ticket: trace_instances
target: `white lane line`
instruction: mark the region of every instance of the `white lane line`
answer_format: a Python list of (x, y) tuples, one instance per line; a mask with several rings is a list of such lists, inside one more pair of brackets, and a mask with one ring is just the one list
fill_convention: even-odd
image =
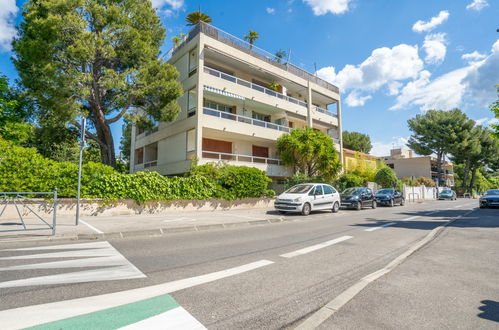
[(275, 263), (268, 260), (261, 260), (255, 262), (232, 268), (216, 272), (151, 286), (101, 295), (30, 306), (0, 311), (0, 318), (3, 329), (16, 329), (30, 327), (80, 315), (94, 312), (127, 304), (192, 287), (250, 271), (262, 267)]
[(324, 248), (341, 242), (350, 239), (354, 237), (352, 236), (343, 236), (338, 238), (328, 241), (315, 245), (301, 249), (288, 253), (280, 255), (282, 257), (286, 258), (290, 258), (305, 254)]
[(137, 330), (160, 329), (164, 329), (166, 328), (171, 329), (194, 330), (201, 330), (206, 329), (203, 325), (182, 307), (175, 308), (147, 319), (119, 328), (119, 330)]
[(370, 232), (383, 228), (389, 226), (395, 225), (397, 223), (395, 222), (390, 222), (392, 223), (387, 223), (383, 225), (375, 227), (373, 227), (365, 229), (365, 231)]
[(105, 233), (101, 231), (95, 227), (80, 219), (79, 221), (88, 227), (92, 230), (99, 234), (103, 234)]
[(408, 221), (416, 219), (422, 217), (420, 216), (414, 216), (400, 220), (403, 221)]

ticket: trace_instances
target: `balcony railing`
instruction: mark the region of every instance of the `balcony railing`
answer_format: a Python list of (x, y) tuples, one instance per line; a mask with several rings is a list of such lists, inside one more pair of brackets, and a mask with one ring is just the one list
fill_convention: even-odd
[(317, 111), (333, 117), (337, 117), (337, 114), (335, 114), (326, 109), (318, 107), (315, 107), (316, 112)]
[(227, 153), (216, 152), (208, 151), (202, 151), (202, 157), (205, 158), (220, 160), (228, 160), (244, 162), (256, 163), (276, 165), (282, 165), (281, 160), (278, 159), (261, 157), (248, 155), (243, 155)]
[(250, 82), (236, 77), (222, 72), (212, 68), (205, 66), (204, 68), (204, 72), (214, 76), (252, 89), (271, 96), (279, 98), (298, 105), (305, 107), (307, 107), (307, 103), (294, 98), (275, 91), (271, 90), (259, 85)]
[(152, 160), (154, 161), (145, 162), (143, 163), (143, 167), (146, 168), (154, 167), (157, 166), (157, 160)]
[(290, 132), (291, 128), (284, 126), (248, 117), (234, 114), (220, 111), (214, 109), (208, 108), (204, 108), (203, 111), (204, 114), (221, 118), (232, 120), (249, 124), (253, 125), (285, 132)]

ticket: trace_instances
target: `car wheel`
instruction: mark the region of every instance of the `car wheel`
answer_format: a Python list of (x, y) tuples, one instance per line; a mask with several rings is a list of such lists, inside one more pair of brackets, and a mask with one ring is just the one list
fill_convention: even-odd
[[(373, 200), (372, 203), (372, 207), (374, 210), (377, 206), (377, 202)], [(393, 199), (392, 201), (392, 207), (393, 205)]]
[(362, 209), (362, 205), (360, 201), (358, 202), (357, 203), (355, 208), (358, 212), (359, 211)]
[(394, 206), (394, 201), (392, 198), (389, 203), (389, 206), (392, 207)]
[(335, 202), (333, 206), (332, 211), (333, 213), (337, 213), (339, 210), (339, 206), (338, 202)]
[(311, 211), (311, 207), (309, 203), (305, 203), (303, 206), (302, 211), (302, 215), (308, 216), (309, 215)]
[(403, 198), (401, 198), (400, 206), (404, 206), (405, 204), (405, 199)]
[(486, 207), (484, 205), (480, 205), (479, 208), (484, 209)]

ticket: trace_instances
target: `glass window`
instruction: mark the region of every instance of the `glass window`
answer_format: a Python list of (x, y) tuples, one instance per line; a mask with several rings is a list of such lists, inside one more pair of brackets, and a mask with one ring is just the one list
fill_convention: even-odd
[(233, 106), (228, 105), (204, 99), (204, 107), (217, 110), (222, 112), (233, 113)]
[(294, 186), (285, 192), (286, 193), (295, 193), (300, 194), (308, 192), (312, 187), (312, 185), (297, 185), (295, 186)]
[(197, 106), (197, 95), (196, 88), (194, 87), (188, 91), (188, 111), (192, 111), (191, 110), (196, 108)]
[(189, 53), (189, 72), (197, 68), (198, 63), (197, 56), (197, 48), (193, 48)]
[(271, 120), (271, 119), (270, 115), (266, 115), (259, 113), (253, 111), (252, 114), (252, 118), (255, 119), (267, 122), (270, 122)]
[(317, 186), (316, 185), (315, 191), (315, 195), (323, 195), (323, 190), (321, 185)]
[(324, 194), (329, 195), (329, 194), (333, 194), (333, 188), (329, 186), (325, 185), (323, 187), (324, 190)]
[(186, 146), (187, 144), (186, 150), (187, 152), (191, 152), (195, 150), (196, 134), (196, 130), (194, 129), (192, 129), (187, 131), (187, 141)]

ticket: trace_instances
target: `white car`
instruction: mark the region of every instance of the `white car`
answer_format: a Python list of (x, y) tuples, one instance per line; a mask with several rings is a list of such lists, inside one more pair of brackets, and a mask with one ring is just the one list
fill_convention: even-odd
[(290, 212), (299, 212), (307, 216), (311, 211), (320, 210), (332, 210), (335, 214), (340, 209), (340, 195), (335, 188), (327, 184), (313, 183), (305, 183), (303, 184), (296, 185), (279, 195), (274, 205), (276, 210), (277, 210), (281, 213)]

